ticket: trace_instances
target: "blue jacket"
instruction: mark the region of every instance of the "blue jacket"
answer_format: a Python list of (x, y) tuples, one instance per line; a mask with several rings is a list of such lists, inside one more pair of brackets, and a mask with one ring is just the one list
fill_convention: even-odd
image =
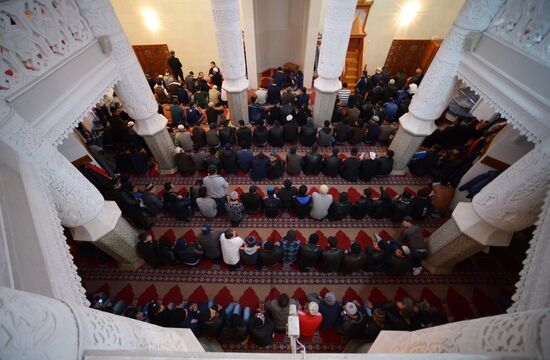
[(258, 104), (252, 104), (248, 106), (249, 115), (249, 119), (250, 123), (255, 124), (259, 122), (261, 120), (265, 118), (264, 108), (262, 105)]
[(396, 103), (392, 102), (386, 102), (384, 105), (384, 109), (385, 117), (390, 119), (395, 120), (398, 109), (398, 105)]
[(334, 328), (339, 317), (340, 313), (340, 305), (337, 301), (333, 306), (328, 305), (325, 301), (320, 301), (319, 306), (319, 312), (323, 315), (323, 319), (318, 329), (323, 329)]
[(267, 167), (269, 162), (269, 158), (265, 157), (264, 158), (256, 157), (252, 159), (251, 171), (250, 174), (251, 179), (255, 181), (259, 181), (263, 179), (267, 176)]

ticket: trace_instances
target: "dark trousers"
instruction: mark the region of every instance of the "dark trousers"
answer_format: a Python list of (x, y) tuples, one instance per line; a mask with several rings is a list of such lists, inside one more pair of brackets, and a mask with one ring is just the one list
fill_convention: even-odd
[(427, 251), (422, 251), (412, 250), (411, 253), (412, 257), (413, 267), (420, 267), (421, 265), (421, 260), (425, 258), (427, 254)]
[(226, 214), (225, 205), (228, 201), (226, 196), (219, 198), (214, 198), (215, 201), (217, 205), (217, 209), (218, 213), (219, 214), (223, 215)]
[(235, 264), (233, 265), (228, 265), (229, 267), (229, 271), (234, 271), (240, 268), (240, 261)]

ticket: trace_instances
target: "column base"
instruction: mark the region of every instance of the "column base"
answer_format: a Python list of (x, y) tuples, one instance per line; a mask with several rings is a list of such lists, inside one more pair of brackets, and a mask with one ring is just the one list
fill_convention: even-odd
[(134, 269), (143, 262), (136, 252), (136, 246), (138, 239), (138, 232), (127, 223), (121, 215), (121, 211), (114, 201), (105, 201), (104, 206), (96, 218), (86, 224), (79, 227), (70, 229), (74, 240), (91, 242), (96, 246), (124, 265)]
[(249, 124), (248, 107), (248, 95), (247, 88), (238, 92), (231, 92), (227, 91), (228, 104), (229, 108), (230, 115), (230, 119), (233, 125), (238, 126), (238, 120), (244, 120), (246, 126)]
[(325, 92), (320, 90), (316, 88), (315, 100), (314, 105), (313, 114), (315, 125), (318, 127), (322, 127), (325, 120), (331, 120), (334, 109), (335, 104), (337, 95), (337, 91), (331, 92)]
[(422, 266), (433, 274), (447, 274), (452, 272), (454, 265), (475, 254), (483, 250), (485, 246), (476, 241), (463, 233), (453, 218), (451, 218), (431, 235), (428, 242), (428, 257), (422, 261)]
[(175, 163), (175, 146), (166, 128), (163, 129), (163, 130), (153, 135), (142, 135), (148, 147), (158, 164), (158, 170), (161, 175), (170, 175), (176, 173), (178, 169)]
[(415, 136), (408, 132), (402, 127), (400, 127), (397, 132), (389, 147), (394, 153), (393, 162), (393, 169), (392, 174), (401, 175), (408, 173), (408, 164), (411, 159), (424, 140), (426, 136)]

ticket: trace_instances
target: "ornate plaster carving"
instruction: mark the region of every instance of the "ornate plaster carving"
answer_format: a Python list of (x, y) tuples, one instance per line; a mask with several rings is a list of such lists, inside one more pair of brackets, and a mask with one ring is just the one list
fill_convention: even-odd
[(494, 35), (503, 41), (513, 45), (520, 51), (528, 53), (546, 62), (550, 61), (550, 2), (543, 0), (530, 0), (526, 1), (514, 0), (508, 0), (501, 8), (489, 26), (488, 32)]
[(0, 69), (2, 74), (0, 80), (0, 100), (4, 98), (36, 80), (56, 65), (61, 63), (91, 42), (93, 37), (87, 24), (78, 12), (78, 8), (73, 0), (51, 0), (47, 1), (27, 0), (11, 0), (2, 2), (0, 13)]
[(467, 30), (478, 32), (485, 30), (489, 25), (491, 21), (504, 2), (504, 0), (467, 0), (454, 22), (455, 25)]
[(520, 278), (516, 285), (516, 291), (512, 298), (514, 302), (512, 306), (508, 309), (508, 312), (518, 312), (546, 308), (550, 308), (550, 283), (548, 280), (550, 277), (550, 244), (548, 240), (548, 234), (550, 234), (550, 188), (548, 188), (543, 207), (536, 224), (536, 229), (530, 242), (526, 257), (523, 263), (523, 268), (520, 273)]
[(538, 217), (550, 177), (550, 152), (546, 148), (550, 148), (550, 139), (539, 145), (525, 155), (475, 195), (472, 202), (475, 212), (486, 222), (499, 229), (512, 232), (521, 230), (535, 223)]
[(546, 359), (550, 354), (550, 345), (543, 340), (550, 325), (550, 309), (541, 309), (541, 310), (487, 317), (453, 323), (411, 332), (401, 332), (396, 335), (392, 332), (382, 332), (373, 345), (368, 353), (448, 353), (481, 354), (501, 356), (525, 357), (535, 359)]

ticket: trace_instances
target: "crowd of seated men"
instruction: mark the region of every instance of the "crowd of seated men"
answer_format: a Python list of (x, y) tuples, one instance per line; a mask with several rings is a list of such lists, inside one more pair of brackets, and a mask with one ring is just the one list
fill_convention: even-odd
[(411, 331), (448, 323), (447, 316), (425, 300), (416, 303), (407, 296), (401, 301), (391, 301), (379, 304), (372, 304), (369, 300), (363, 305), (357, 300), (343, 302), (338, 301), (334, 293), (328, 292), (322, 296), (316, 293), (309, 294), (303, 303), (284, 294), (263, 304), (257, 310), (242, 306), (235, 302), (229, 303), (225, 308), (211, 300), (207, 302), (175, 304), (171, 303), (164, 305), (159, 301), (154, 301), (140, 307), (133, 306), (120, 300), (113, 304), (113, 300), (102, 293), (89, 296), (90, 307), (165, 327), (190, 328), (196, 336), (217, 338), (221, 343), (250, 343), (263, 347), (273, 344), (275, 334), (285, 334), (289, 315), (289, 308), (292, 303), (297, 306), (301, 337), (311, 337), (319, 331), (334, 330), (346, 340), (351, 339), (360, 339), (368, 343), (374, 342), (381, 330)]
[(310, 235), (307, 243), (303, 244), (299, 241), (295, 230), (289, 230), (284, 237), (261, 242), (252, 235), (245, 239), (239, 237), (236, 230), (214, 231), (209, 223), (204, 224), (195, 242), (188, 242), (183, 237), (174, 241), (165, 235), (155, 239), (153, 235), (145, 233), (140, 234), (137, 250), (141, 257), (153, 267), (168, 265), (174, 266), (183, 264), (191, 267), (196, 266), (203, 260), (208, 260), (216, 264), (225, 263), (231, 271), (239, 269), (243, 265), (256, 267), (260, 271), (265, 267), (270, 267), (278, 263), (297, 264), (301, 272), (319, 270), (328, 273), (338, 273), (351, 274), (364, 271), (371, 272), (384, 271), (389, 274), (400, 275), (412, 272), (415, 276), (422, 272), (421, 261), (426, 255), (427, 247), (422, 228), (416, 224), (413, 218), (406, 216), (402, 221), (404, 228), (396, 239), (381, 238), (378, 234), (374, 235), (373, 246), (363, 249), (356, 241), (347, 249), (339, 247), (335, 236), (328, 236), (328, 245), (325, 249), (319, 246), (319, 236), (315, 233)]

